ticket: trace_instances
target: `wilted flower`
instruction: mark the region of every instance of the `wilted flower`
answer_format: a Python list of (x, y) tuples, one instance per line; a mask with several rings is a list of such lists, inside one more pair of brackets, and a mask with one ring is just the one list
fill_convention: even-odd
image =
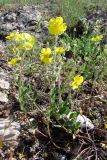
[(21, 60), (21, 57), (16, 57), (18, 58), (13, 58), (7, 63), (10, 65), (14, 65)]
[(22, 33), (20, 34), (21, 38), (20, 40), (19, 38), (19, 40), (31, 43), (33, 45), (35, 42), (35, 38), (31, 35), (27, 33)]
[(62, 47), (57, 47), (55, 50), (55, 52), (60, 54), (65, 52), (66, 50), (66, 48)]
[(23, 49), (27, 50), (31, 50), (33, 47), (35, 43), (35, 39), (34, 36), (31, 35), (27, 33), (21, 33), (15, 32), (17, 33), (10, 33), (10, 35), (6, 37), (9, 41), (10, 40), (13, 39), (17, 44), (17, 48), (20, 49), (22, 49), (23, 51)]
[(83, 82), (84, 79), (83, 76), (78, 75), (74, 77), (74, 80), (71, 85), (73, 89), (77, 89)]
[(19, 45), (18, 48), (18, 49), (25, 50), (31, 50), (33, 48), (33, 44), (30, 43), (30, 42), (26, 42), (24, 43)]
[(50, 34), (55, 35), (60, 35), (64, 33), (66, 31), (67, 27), (66, 23), (63, 22), (63, 18), (61, 17), (57, 17), (55, 18), (51, 18), (48, 24), (48, 29)]
[(48, 64), (50, 64), (52, 61), (52, 57), (50, 57), (51, 53), (51, 49), (49, 48), (42, 48), (41, 50), (41, 54), (40, 59), (43, 63)]
[(95, 42), (99, 41), (103, 39), (103, 35), (101, 35), (91, 38), (91, 41)]

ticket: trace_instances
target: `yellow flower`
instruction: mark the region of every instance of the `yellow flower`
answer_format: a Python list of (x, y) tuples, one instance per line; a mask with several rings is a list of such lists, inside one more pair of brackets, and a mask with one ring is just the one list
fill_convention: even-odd
[(6, 39), (10, 39), (9, 40), (13, 38), (14, 38), (14, 33), (10, 33), (10, 35), (6, 36)]
[(10, 39), (9, 40), (14, 38), (16, 42), (17, 41), (25, 41), (34, 42), (35, 40), (35, 38), (31, 35), (27, 33), (21, 33), (15, 32), (17, 33), (10, 33), (10, 35), (6, 37), (6, 39)]
[(21, 33), (20, 36), (21, 36), (21, 40), (24, 41), (28, 42), (32, 44), (36, 43), (35, 42), (35, 38), (31, 35), (27, 33)]
[(65, 52), (67, 50), (63, 47), (57, 47), (55, 50), (55, 52), (60, 54)]
[(83, 76), (78, 75), (74, 77), (74, 80), (71, 85), (73, 89), (77, 89), (83, 82), (84, 79)]
[(50, 57), (51, 53), (51, 49), (49, 48), (42, 48), (41, 50), (41, 54), (40, 59), (43, 63), (48, 64), (50, 64), (52, 61), (52, 57)]
[(92, 43), (93, 42), (96, 42), (102, 40), (103, 39), (103, 35), (101, 35), (91, 38)]
[[(36, 40), (35, 40), (34, 36), (31, 35), (27, 33), (21, 33), (15, 32), (17, 33), (10, 33), (10, 35), (5, 38), (12, 40), (10, 39), (14, 39), (16, 43), (18, 43), (19, 44), (18, 49), (32, 50), (31, 49), (33, 48), (33, 44), (34, 45)], [(15, 53), (16, 51), (14, 48), (13, 52)]]
[(10, 35), (6, 37), (7, 39), (11, 40), (11, 39), (15, 40), (17, 47), (16, 49), (14, 46), (13, 51), (15, 53), (19, 52), (18, 51), (18, 49), (25, 50), (29, 50), (33, 49), (33, 47), (35, 43), (36, 40), (35, 40), (34, 36), (31, 35), (27, 33), (21, 33), (15, 32), (17, 33), (10, 33)]
[(48, 29), (50, 34), (55, 35), (60, 35), (64, 33), (66, 31), (67, 27), (66, 23), (63, 22), (63, 18), (61, 17), (57, 17), (55, 18), (51, 18), (48, 24)]
[(18, 38), (20, 34), (17, 32), (15, 33), (10, 33), (10, 35), (6, 36), (6, 39), (10, 40), (16, 38), (17, 36)]
[(19, 49), (26, 50), (30, 50), (34, 47), (33, 46), (30, 42), (26, 42), (24, 43), (19, 45), (18, 48)]
[(14, 65), (21, 60), (21, 57), (19, 57), (11, 59), (8, 63), (10, 65)]

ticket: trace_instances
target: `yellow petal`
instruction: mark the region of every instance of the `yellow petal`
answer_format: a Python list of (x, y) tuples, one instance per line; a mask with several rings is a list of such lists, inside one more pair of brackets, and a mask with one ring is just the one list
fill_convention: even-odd
[(33, 46), (31, 43), (27, 42), (25, 42), (25, 43), (18, 46), (18, 49), (26, 50), (30, 50), (34, 47)]
[(48, 24), (48, 29), (50, 34), (55, 35), (60, 35), (64, 33), (66, 31), (67, 27), (66, 23), (63, 23), (63, 18), (61, 17), (58, 17), (50, 19), (49, 23)]
[(21, 57), (19, 57), (11, 59), (8, 63), (10, 65), (15, 65), (17, 62), (21, 60)]
[(51, 49), (49, 48), (42, 48), (41, 51), (42, 54), (49, 55), (51, 54)]
[(65, 48), (61, 47), (57, 47), (55, 51), (57, 53), (63, 53), (67, 50)]
[(74, 81), (71, 85), (73, 89), (74, 90), (78, 88), (80, 86), (76, 83)]

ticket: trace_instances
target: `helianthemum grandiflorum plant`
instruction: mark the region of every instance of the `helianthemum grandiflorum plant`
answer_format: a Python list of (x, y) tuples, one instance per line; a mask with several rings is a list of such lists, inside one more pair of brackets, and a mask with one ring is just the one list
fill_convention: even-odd
[[(47, 112), (45, 116), (48, 121), (47, 126), (49, 130), (49, 124), (52, 119), (50, 118), (54, 117), (58, 122), (61, 118), (62, 119), (68, 115), (71, 111), (71, 107), (69, 103), (68, 102), (64, 102), (62, 98), (62, 94), (65, 89), (63, 85), (62, 84), (62, 74), (64, 73), (63, 69), (65, 62), (65, 52), (68, 51), (68, 47), (62, 43), (60, 43), (60, 35), (64, 34), (66, 32), (67, 26), (62, 17), (57, 17), (55, 18), (51, 18), (48, 23), (48, 27), (49, 35), (52, 40), (48, 42), (46, 46), (42, 48), (39, 48), (38, 51), (34, 50), (36, 42), (36, 41), (35, 37), (27, 33), (22, 33), (16, 32), (11, 34), (5, 38), (10, 42), (9, 48), (12, 53), (12, 58), (9, 58), (8, 65), (13, 67), (14, 69), (15, 78), (18, 77), (17, 80), (18, 80), (17, 84), (19, 88), (19, 100), (22, 111), (26, 111), (30, 108), (27, 107), (30, 102), (30, 106), (37, 106), (35, 100), (31, 101), (32, 98), (33, 100), (34, 95), (33, 91), (31, 90), (30, 83), (26, 85), (25, 80), (25, 70), (29, 65), (30, 67), (29, 72), (35, 72), (46, 81), (48, 82), (48, 86), (50, 90), (49, 94), (50, 98), (50, 105)], [(63, 121), (63, 125), (62, 126), (67, 128), (69, 130), (70, 128), (71, 132), (74, 132), (79, 126), (79, 125), (76, 121), (76, 117), (78, 114), (77, 115), (75, 111), (75, 114), (71, 114), (74, 116), (65, 121)], [(83, 82), (83, 77), (79, 75), (78, 75), (74, 77), (74, 80), (71, 85), (67, 84), (74, 89), (78, 89), (78, 88)], [(72, 126), (68, 126), (68, 122), (70, 123), (74, 122)]]

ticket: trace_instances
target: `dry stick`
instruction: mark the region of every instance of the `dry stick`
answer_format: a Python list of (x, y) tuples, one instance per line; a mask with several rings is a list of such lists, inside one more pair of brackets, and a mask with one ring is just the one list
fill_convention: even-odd
[(96, 160), (98, 160), (98, 154), (97, 149), (93, 140), (94, 150), (96, 154), (95, 159)]
[(94, 150), (96, 154), (96, 156), (95, 160), (98, 160), (98, 156), (97, 149), (95, 145), (94, 140), (93, 141), (89, 133), (88, 132), (87, 126), (86, 129), (88, 136), (92, 143), (94, 147)]
[(102, 99), (101, 95), (96, 95), (98, 96), (91, 96), (90, 98), (86, 98), (79, 100), (77, 99), (73, 101), (75, 102), (77, 101), (80, 102), (91, 99), (92, 98), (98, 98), (103, 101), (106, 102)]
[(79, 155), (76, 155), (78, 156), (74, 159), (72, 160), (75, 160), (79, 158), (81, 157), (79, 156), (82, 156), (90, 147), (86, 148), (85, 149), (81, 151)]
[(86, 142), (83, 142), (78, 150), (78, 154), (77, 152), (78, 155), (81, 150), (84, 144), (86, 144)]
[(92, 142), (89, 138), (85, 136), (77, 135), (78, 138), (82, 138), (87, 140), (88, 142)]
[[(91, 149), (92, 151), (91, 146), (90, 148), (86, 153), (85, 155), (88, 156), (88, 153), (92, 152)], [(92, 154), (92, 156), (93, 156), (93, 155)]]
[(62, 149), (62, 148), (55, 144), (53, 141), (50, 133), (49, 124), (47, 125), (48, 133), (49, 137), (52, 144), (58, 149)]
[[(90, 155), (89, 157), (88, 155), (88, 159), (90, 160), (93, 156), (94, 155)], [(87, 160), (86, 158), (85, 160)]]
[[(89, 138), (87, 139), (91, 141), (94, 146), (94, 150), (96, 154), (96, 159), (95, 160), (99, 159), (98, 158), (98, 155), (96, 147), (94, 141), (93, 142), (90, 136), (88, 132), (88, 134)], [(79, 150), (80, 152), (81, 147), (82, 149), (83, 143)], [(86, 138), (88, 137), (84, 137), (82, 138)]]
[(87, 126), (86, 129), (88, 136), (92, 143), (94, 148), (94, 150), (96, 154), (95, 160), (98, 160), (98, 156), (97, 149), (95, 145), (94, 140), (93, 141), (89, 133), (88, 132)]
[[(99, 160), (104, 160), (102, 156), (100, 154)], [(106, 159), (105, 158), (105, 160), (106, 160)]]
[(48, 136), (47, 136), (43, 133), (37, 129), (36, 128), (35, 133), (39, 133), (42, 137), (48, 138)]

